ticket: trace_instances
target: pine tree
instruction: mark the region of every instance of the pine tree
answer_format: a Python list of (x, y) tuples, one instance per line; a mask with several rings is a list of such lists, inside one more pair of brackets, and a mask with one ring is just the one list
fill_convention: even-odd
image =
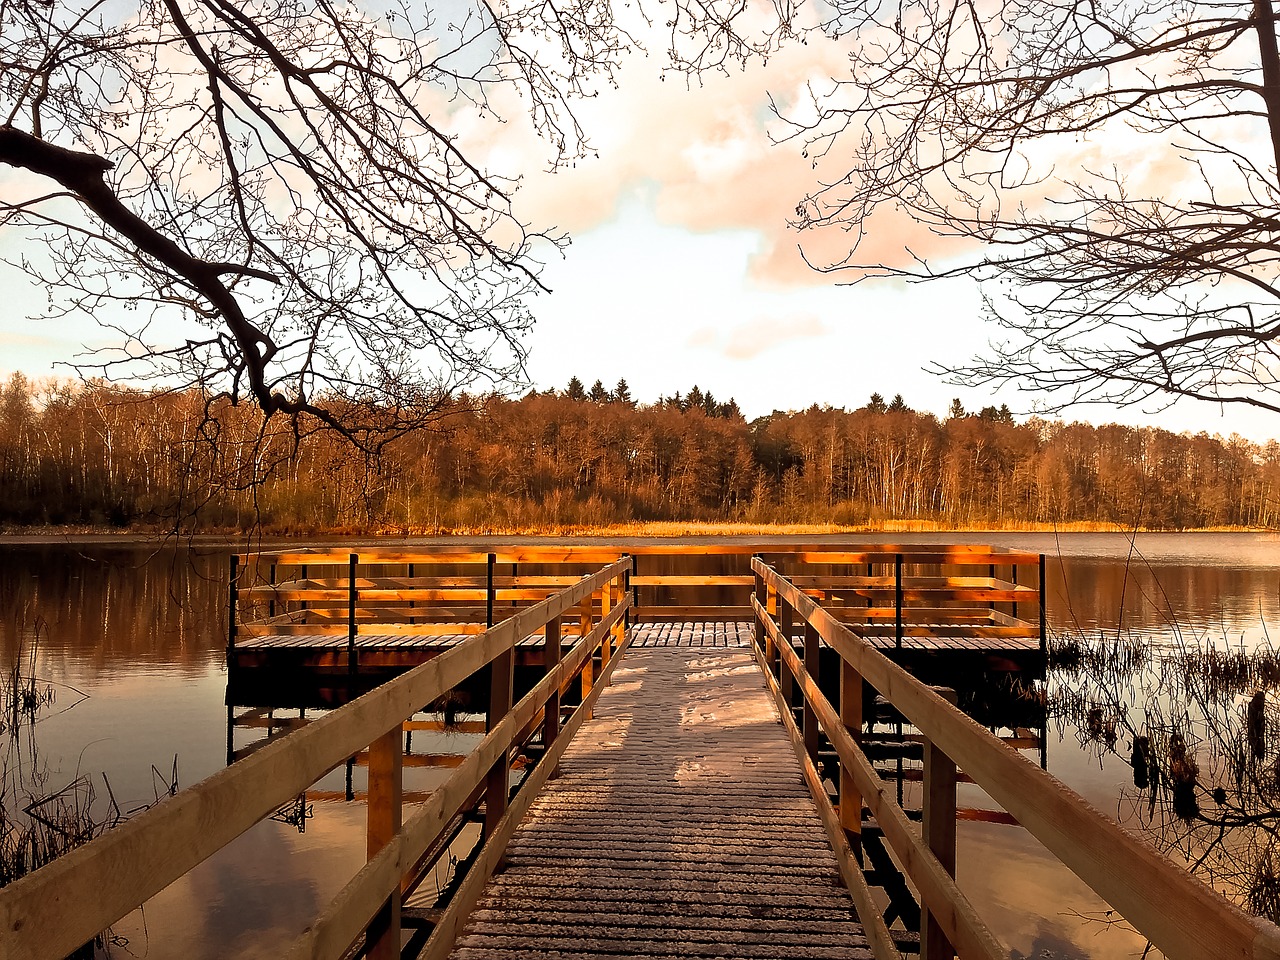
[(967, 415), (964, 407), (959, 398), (953, 398), (948, 410), (947, 419), (951, 420), (964, 418)]
[(696, 383), (689, 392), (686, 398), (687, 409), (700, 408), (703, 406), (704, 394)]
[(872, 394), (866, 407), (867, 410), (873, 413), (884, 413), (887, 407), (883, 397), (877, 392)]
[(604, 386), (601, 379), (597, 379), (594, 383), (588, 395), (589, 399), (594, 402), (599, 403), (607, 402), (610, 398), (610, 393)]
[(893, 400), (889, 406), (887, 411), (897, 413), (908, 412), (909, 410), (905, 403), (901, 394), (896, 394)]
[(581, 381), (574, 375), (566, 386), (565, 397), (571, 400), (580, 401), (586, 399), (586, 394), (585, 389)]
[(630, 406), (634, 406), (635, 402), (632, 397), (630, 391), (629, 386), (624, 378), (620, 378), (617, 383), (613, 392), (613, 400), (620, 403)]

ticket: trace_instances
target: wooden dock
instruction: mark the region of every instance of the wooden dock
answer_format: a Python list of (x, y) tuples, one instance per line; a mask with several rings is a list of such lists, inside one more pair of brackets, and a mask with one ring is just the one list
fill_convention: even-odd
[(872, 957), (791, 746), (751, 654), (750, 625), (685, 623), (632, 627), (631, 645), (595, 709), (562, 757), (559, 768), (508, 845), (505, 868), (488, 885), (452, 955), (457, 960), (499, 960), (549, 957), (577, 960), (599, 957), (755, 957), (860, 960)]
[[(635, 556), (593, 556), (589, 572), (559, 570), (545, 597), (515, 604), (503, 617), (493, 553), (451, 562), (489, 564), (482, 576), (435, 571), (424, 586), (421, 556), (273, 556), (266, 586), (231, 581), (232, 656), (239, 600), (267, 607), (247, 636), (345, 636), (349, 669), (359, 668), (360, 637), (460, 634), (455, 643), (356, 699), (319, 716), (300, 714), (231, 765), (0, 890), (0, 956), (10, 960), (60, 960), (354, 757), (367, 762), (367, 861), (292, 944), (290, 960), (411, 960), (614, 957), (831, 958), (1007, 960), (1009, 953), (956, 883), (957, 782), (976, 783), (1018, 829), (1025, 829), (1169, 960), (1278, 960), (1280, 927), (1245, 913), (1096, 809), (899, 662), (909, 637), (976, 640), (968, 650), (930, 649), (928, 656), (971, 656), (986, 643), (1025, 642), (1037, 633), (1037, 619), (1019, 608), (1040, 595), (1017, 571), (1036, 557), (969, 548), (781, 552), (734, 548), (749, 561), (745, 594), (742, 573), (636, 572)], [(429, 791), (406, 803), (407, 734), (441, 721), (414, 718), (467, 683), (487, 689), (486, 733)], [(866, 691), (894, 713), (917, 766), (919, 810), (904, 809), (902, 792), (885, 788), (884, 739), (867, 731)], [(725, 604), (637, 602), (639, 576), (649, 589), (726, 589)], [(476, 608), (423, 609), (448, 580), (495, 623), (460, 633), (455, 625)], [(458, 869), (431, 904), (419, 887), (437, 864)], [(254, 729), (275, 730), (280, 719), (251, 710)], [(517, 685), (518, 652), (538, 653)], [(587, 563), (569, 550), (555, 563)], [(470, 853), (457, 846), (479, 831)]]

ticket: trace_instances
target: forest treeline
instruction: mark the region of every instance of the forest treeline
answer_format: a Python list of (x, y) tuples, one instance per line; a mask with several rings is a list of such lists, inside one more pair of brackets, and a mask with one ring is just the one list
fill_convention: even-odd
[(1172, 529), (1223, 526), (1280, 526), (1280, 444), (1114, 425), (1102, 426), (1031, 419), (1019, 423), (1002, 407), (967, 413), (956, 401), (944, 419), (877, 396), (856, 410), (815, 406), (747, 421), (732, 400), (722, 402), (698, 388), (648, 404), (635, 402), (625, 384), (587, 389), (576, 378), (563, 390), (509, 397), (462, 397), (441, 402), (433, 429), (402, 436), (375, 456), (363, 455), (331, 431), (298, 435), (286, 422), (263, 424), (253, 408), (206, 403), (195, 393), (148, 393), (103, 383), (31, 382), (18, 373), (0, 389), (0, 522), (9, 525), (75, 524), (118, 526), (179, 525), (188, 529), (240, 528), (256, 523), (278, 532), (397, 530), (413, 532), (568, 527), (651, 521), (871, 524), (912, 518), (963, 527), (1092, 522)]

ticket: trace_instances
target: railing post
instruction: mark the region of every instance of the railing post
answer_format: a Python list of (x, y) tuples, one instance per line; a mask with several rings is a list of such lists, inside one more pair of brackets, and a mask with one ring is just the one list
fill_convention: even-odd
[[(607, 618), (612, 608), (613, 592), (613, 579), (605, 582), (600, 588), (601, 606), (601, 623)], [(611, 655), (612, 628), (603, 632), (600, 649), (601, 653), (600, 665), (602, 673), (607, 665)]]
[(903, 621), (903, 555), (899, 552), (895, 557), (895, 650), (902, 650), (904, 628)]
[[(402, 817), (402, 727), (398, 725), (370, 745), (368, 775), (367, 856), (370, 860), (400, 832)], [(367, 957), (373, 960), (400, 960), (401, 890), (398, 881), (389, 893), (388, 898), (374, 918), (366, 933)]]
[[(755, 634), (756, 644), (758, 648), (766, 651), (767, 657), (769, 648), (768, 635), (762, 620), (758, 614), (755, 619)], [(763, 608), (767, 602), (765, 582), (763, 577), (757, 570), (754, 574), (754, 595), (758, 604)], [(760, 554), (753, 555), (753, 561), (761, 561)]]
[[(273, 561), (269, 566), (269, 584), (274, 587), (276, 583), (276, 565)], [(273, 590), (270, 596), (268, 607), (269, 609), (268, 613), (269, 617), (274, 618), (275, 614), (275, 592)]]
[[(792, 609), (790, 603), (778, 595), (778, 617), (780, 640), (790, 648), (794, 649), (791, 633), (792, 621)], [(792, 677), (786, 663), (778, 650), (777, 655), (777, 672), (779, 683), (786, 704), (789, 710), (792, 703)]]
[[(806, 621), (804, 627), (804, 668), (814, 686), (819, 685), (820, 655), (820, 638), (816, 627)], [(807, 696), (803, 696), (803, 737), (806, 751), (817, 768), (818, 762), (818, 751), (819, 729), (816, 713)]]
[[(551, 674), (560, 662), (562, 653), (562, 621), (559, 616), (548, 621), (545, 630), (545, 639), (543, 659), (546, 673)], [(559, 732), (560, 711), (560, 690), (557, 686), (551, 693), (544, 707), (544, 716), (542, 730), (542, 740), (544, 752), (549, 748)]]
[[(862, 739), (863, 707), (863, 678), (856, 668), (842, 657), (839, 687), (839, 709), (841, 722), (856, 742), (860, 744)], [(861, 837), (862, 813), (862, 796), (847, 765), (841, 762), (838, 795), (840, 821), (852, 849), (861, 861), (862, 856)]]
[(490, 552), (487, 556), (486, 619), (486, 626), (490, 627), (494, 626), (494, 616), (495, 594), (494, 576), (496, 556)]
[[(490, 691), (486, 727), (490, 733), (511, 709), (513, 698), (514, 646), (494, 658), (490, 665)], [(489, 771), (486, 780), (484, 837), (489, 838), (507, 808), (510, 776), (509, 771), (510, 750), (504, 749)]]
[[(630, 612), (629, 608), (613, 627), (614, 639), (613, 646), (615, 650), (620, 647), (625, 639), (626, 632)], [(625, 567), (613, 582), (616, 584), (615, 600), (616, 604), (623, 604), (627, 596), (627, 580), (628, 574)]]
[[(778, 600), (776, 586), (771, 582), (766, 585), (764, 603), (766, 612), (772, 621), (776, 621), (777, 616)], [(765, 652), (765, 662), (767, 667), (772, 670), (776, 654), (772, 632), (766, 631), (764, 648)]]
[[(638, 624), (639, 594), (639, 587), (632, 582), (630, 589), (632, 594), (632, 609), (628, 613), (628, 627), (634, 622)], [(634, 554), (630, 556), (631, 564), (630, 577), (633, 582), (638, 575), (638, 556)]]
[[(930, 741), (926, 740), (924, 748), (922, 837), (938, 860), (951, 876), (955, 876), (956, 854), (956, 795), (957, 773), (955, 764), (946, 754)], [(924, 905), (921, 921), (921, 943), (920, 960), (953, 960), (955, 952), (928, 906)], [(956, 700), (955, 690), (939, 688), (935, 692), (954, 706)]]
[[(593, 686), (594, 666), (594, 656), (587, 656), (580, 673), (580, 698), (585, 701)], [(586, 638), (592, 629), (593, 596), (589, 595), (582, 603), (579, 622), (580, 626), (580, 638)], [(592, 714), (588, 712), (584, 719), (591, 719)]]
[(354, 697), (354, 682), (357, 672), (356, 638), (357, 634), (357, 627), (356, 614), (358, 594), (356, 582), (358, 555), (352, 552), (349, 556), (348, 620), (348, 676), (350, 684), (348, 695)]

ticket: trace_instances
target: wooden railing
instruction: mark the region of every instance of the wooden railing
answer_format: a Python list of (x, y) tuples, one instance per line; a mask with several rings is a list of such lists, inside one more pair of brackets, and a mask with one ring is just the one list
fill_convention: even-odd
[(261, 635), (320, 635), (356, 637), (371, 634), (389, 637), (476, 633), (575, 581), (584, 571), (628, 556), (631, 563), (632, 620), (751, 619), (752, 555), (759, 555), (865, 635), (891, 637), (898, 643), (925, 630), (931, 636), (1043, 637), (1044, 556), (979, 545), (881, 544), (857, 545), (743, 541), (715, 544), (541, 545), (498, 547), (488, 551), (467, 547), (432, 546), (409, 549), (366, 548), (358, 551), (291, 551), (232, 558), (231, 639)]
[[(629, 563), (615, 562), (233, 765), (0, 890), (0, 958), (60, 960), (302, 792), (349, 757), (369, 747), (368, 862), (295, 946), (292, 956), (339, 958), (363, 935), (369, 957), (399, 957), (401, 893), (461, 812), (483, 799), (486, 845), (436, 926), (428, 945), (429, 956), (443, 956), (530, 800), (555, 765), (570, 736), (588, 715), (626, 641), (621, 624), (630, 602), (624, 585)], [(401, 823), (402, 722), (487, 665), (491, 668), (490, 732), (407, 822)], [(518, 704), (511, 705), (515, 643), (541, 631), (546, 645), (545, 675)], [(509, 804), (510, 761), (515, 748), (540, 730), (545, 752)], [(577, 675), (582, 677), (582, 705), (561, 725), (560, 696)], [(580, 641), (562, 656), (562, 623), (569, 618), (579, 624)], [(599, 651), (601, 674), (593, 678), (593, 656)]]
[[(1248, 915), (1100, 812), (1065, 785), (1011, 748), (875, 649), (766, 562), (753, 560), (756, 583), (756, 653), (765, 671), (837, 853), (841, 871), (867, 927), (868, 939), (878, 960), (898, 956), (886, 928), (873, 919), (879, 915), (854, 852), (858, 848), (864, 802), (923, 902), (921, 960), (958, 957), (990, 960), (1008, 955), (954, 883), (956, 769), (963, 771), (1167, 957), (1176, 960), (1280, 958), (1280, 927)], [(924, 822), (919, 832), (891, 797), (860, 747), (864, 678), (918, 731), (925, 741)], [(832, 806), (815, 767), (820, 729), (839, 757), (838, 806)], [(818, 651), (823, 643), (840, 655), (839, 709), (819, 691)], [(792, 720), (792, 690), (798, 690), (804, 706), (801, 727)], [(793, 624), (802, 628), (803, 657), (794, 650)]]

